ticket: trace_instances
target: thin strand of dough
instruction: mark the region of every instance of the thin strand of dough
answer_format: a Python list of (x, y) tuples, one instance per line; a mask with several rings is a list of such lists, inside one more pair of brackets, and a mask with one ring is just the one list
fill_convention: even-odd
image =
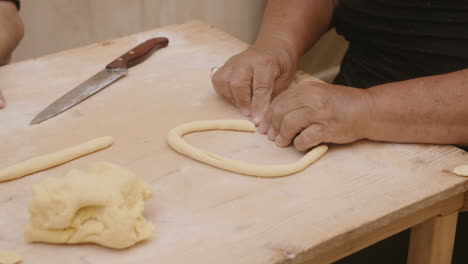
[(278, 177), (290, 175), (301, 171), (320, 158), (329, 149), (325, 144), (314, 148), (298, 161), (290, 164), (274, 165), (258, 165), (227, 158), (221, 156), (195, 147), (189, 144), (183, 140), (182, 136), (189, 133), (194, 132), (210, 130), (225, 130), (246, 131), (251, 132), (255, 131), (255, 125), (251, 122), (247, 120), (205, 120), (187, 123), (180, 125), (172, 129), (168, 135), (168, 144), (177, 152), (199, 161), (221, 169), (230, 171), (246, 175), (260, 177)]
[(456, 167), (452, 172), (459, 176), (468, 176), (468, 165), (461, 165), (463, 166)]
[(113, 138), (110, 136), (97, 138), (75, 146), (60, 150), (56, 152), (32, 158), (0, 170), (0, 182), (16, 179), (40, 171), (62, 164), (77, 158), (97, 151), (109, 147), (113, 142)]

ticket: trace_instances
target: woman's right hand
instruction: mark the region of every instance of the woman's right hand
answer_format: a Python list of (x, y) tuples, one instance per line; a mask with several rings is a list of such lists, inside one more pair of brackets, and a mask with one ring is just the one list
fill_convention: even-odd
[(219, 95), (224, 97), (239, 108), (242, 114), (246, 116), (250, 116), (251, 121), (258, 125), (262, 119), (272, 99), (283, 91), (287, 89), (294, 77), (297, 65), (298, 57), (294, 52), (289, 51), (285, 46), (276, 48), (270, 47), (264, 47), (253, 45), (245, 51), (230, 58), (220, 69), (216, 71), (212, 78), (214, 88)]

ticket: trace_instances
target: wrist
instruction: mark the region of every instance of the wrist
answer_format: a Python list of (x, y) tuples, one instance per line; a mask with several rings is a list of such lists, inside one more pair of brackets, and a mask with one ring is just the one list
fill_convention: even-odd
[(360, 95), (361, 101), (361, 108), (359, 112), (361, 117), (361, 125), (360, 123), (361, 130), (359, 135), (360, 139), (368, 139), (372, 140), (373, 138), (372, 127), (374, 122), (375, 104), (375, 100), (371, 90), (367, 89), (359, 89), (361, 96)]
[(266, 37), (264, 34), (260, 34), (255, 42), (252, 46), (252, 48), (266, 51), (273, 54), (273, 55), (280, 56), (292, 63), (297, 64), (301, 55), (296, 46), (285, 34), (277, 33), (274, 34), (268, 34)]

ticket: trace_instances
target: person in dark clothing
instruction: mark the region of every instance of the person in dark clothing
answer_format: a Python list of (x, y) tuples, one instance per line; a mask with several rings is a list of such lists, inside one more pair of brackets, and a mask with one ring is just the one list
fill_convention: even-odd
[(337, 32), (347, 38), (351, 44), (342, 65), (342, 70), (335, 83), (345, 85), (362, 88), (366, 88), (390, 82), (402, 81), (415, 78), (450, 73), (468, 68), (468, 1), (446, 0), (426, 1), (416, 0), (345, 0), (335, 10), (333, 20)]
[[(18, 11), (20, 7), (20, 3), (19, 0), (0, 0), (0, 66), (7, 64), (10, 61), (12, 52), (17, 46), (23, 37), (24, 29), (23, 23), (19, 15)], [(1, 86), (0, 89), (0, 109), (4, 108), (5, 104), (3, 96), (1, 92)]]
[[(363, 139), (392, 142), (411, 143), (450, 144), (468, 147), (468, 1), (448, 0), (268, 0), (260, 31), (254, 44), (245, 51), (230, 58), (212, 77), (213, 85), (217, 93), (233, 103), (258, 126), (258, 131), (265, 134), (279, 146), (283, 147), (293, 144), (297, 150), (303, 151), (322, 143), (349, 143)], [(339, 73), (332, 85), (310, 82), (288, 89), (293, 78), (300, 57), (322, 37), (332, 26), (351, 43), (343, 59)], [(408, 245), (408, 230), (353, 255), (338, 263), (405, 263)], [(453, 263), (466, 263), (468, 254), (460, 249), (468, 244), (467, 216), (461, 213), (457, 234)]]

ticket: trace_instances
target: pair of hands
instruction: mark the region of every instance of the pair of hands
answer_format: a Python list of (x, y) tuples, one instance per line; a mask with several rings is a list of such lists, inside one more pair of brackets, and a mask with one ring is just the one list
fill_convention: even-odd
[(297, 58), (281, 50), (262, 49), (254, 46), (241, 53), (232, 57), (213, 75), (212, 80), (216, 92), (238, 107), (243, 115), (250, 116), (251, 121), (258, 125), (258, 131), (267, 135), (270, 140), (275, 141), (278, 146), (285, 147), (293, 143), (297, 150), (304, 151), (321, 143), (350, 143), (366, 137), (366, 127), (370, 120), (369, 100), (371, 99), (365, 90), (311, 81), (289, 86), (295, 77)]

